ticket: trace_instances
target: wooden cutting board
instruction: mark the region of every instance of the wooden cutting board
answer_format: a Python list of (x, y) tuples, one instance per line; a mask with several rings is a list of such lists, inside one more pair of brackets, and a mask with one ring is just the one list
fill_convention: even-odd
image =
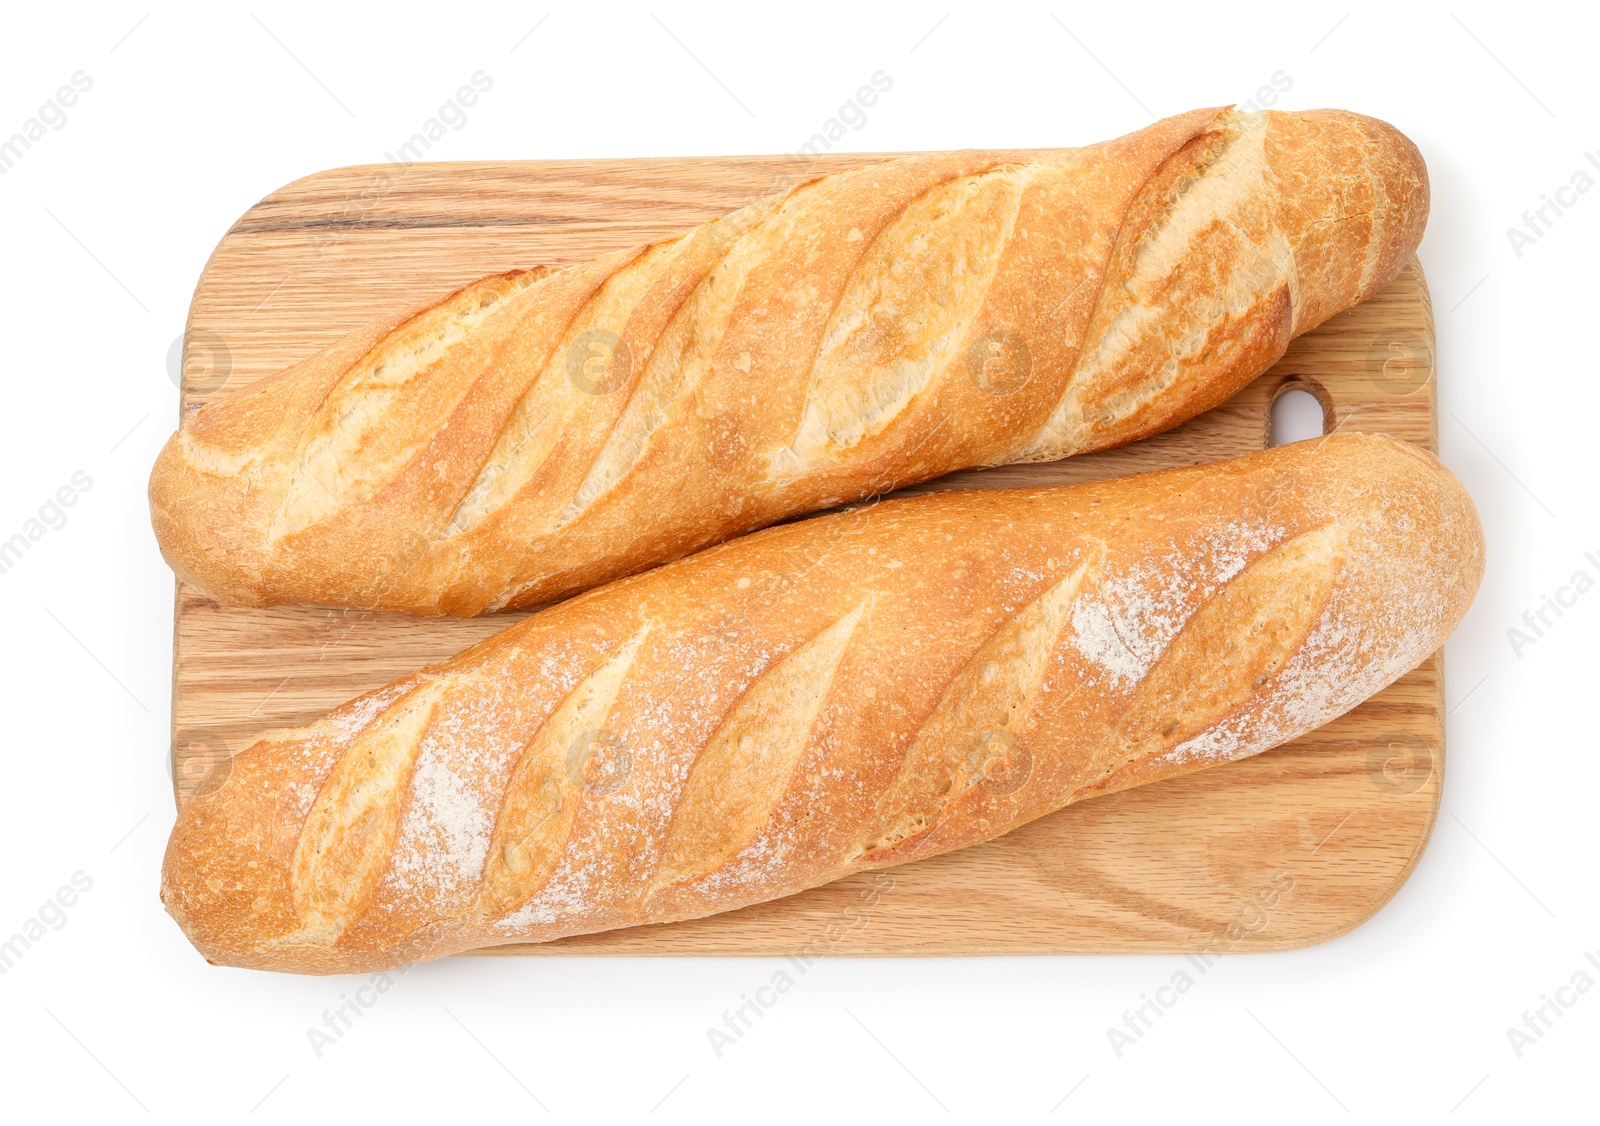
[[(753, 954), (959, 954), (1269, 950), (1308, 945), (1348, 931), (1370, 917), (1408, 877), (1429, 837), (1438, 809), (1443, 763), (1443, 671), (1438, 654), (1350, 714), (1270, 754), (1069, 807), (990, 843), (713, 918), (495, 950), (499, 953)], [(805, 160), (789, 157), (391, 165), (342, 168), (299, 180), (254, 205), (222, 239), (196, 287), (184, 349), (182, 400), (185, 411), (298, 361), (379, 313), (433, 299), (480, 275), (538, 263), (563, 264), (672, 234), (802, 178), (876, 159), (857, 155)], [(303, 724), (352, 697), (475, 643), (524, 615), (508, 614), (459, 623), (354, 611), (227, 608), (180, 584), (176, 600), (172, 768), (179, 801), (221, 775), (221, 762), (267, 728)], [(1287, 387), (1305, 386), (1322, 400), (1327, 428), (1384, 433), (1435, 448), (1436, 418), (1432, 308), (1420, 268), (1414, 261), (1385, 292), (1296, 341), (1279, 364), (1227, 403), (1167, 434), (1124, 448), (1056, 463), (958, 473), (915, 490), (1071, 483), (1245, 454), (1266, 445), (1270, 402)]]

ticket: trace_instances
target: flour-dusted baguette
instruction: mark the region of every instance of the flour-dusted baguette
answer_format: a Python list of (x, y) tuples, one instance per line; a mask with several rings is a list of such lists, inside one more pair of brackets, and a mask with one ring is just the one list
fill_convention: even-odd
[(217, 963), (306, 972), (365, 971), (479, 947), (701, 916), (789, 894), (864, 869), (892, 865), (984, 841), (1070, 802), (1264, 751), (1348, 710), (1435, 651), (1467, 609), (1482, 573), (1482, 535), (1470, 498), (1430, 454), (1386, 438), (1336, 435), (1224, 463), (1071, 488), (947, 493), (890, 502), (767, 530), (544, 610), (450, 661), (360, 698), (306, 728), (266, 733), (181, 810), (166, 853), (162, 900), (199, 949)]
[(1206, 109), (1170, 119), (1118, 140), (1077, 150), (943, 153), (906, 157), (820, 178), (661, 243), (565, 268), (490, 276), (425, 309), (374, 326), (193, 416), (160, 454), (150, 485), (153, 519), (162, 550), (180, 577), (220, 597), (251, 604), (297, 602), (461, 615), (539, 604), (779, 520), (968, 467), (1057, 458), (1145, 437), (1222, 402), (1282, 355), (1291, 337), (1377, 292), (1409, 259), (1423, 231), (1429, 194), (1417, 150), (1389, 125), (1342, 111), (1246, 114)]

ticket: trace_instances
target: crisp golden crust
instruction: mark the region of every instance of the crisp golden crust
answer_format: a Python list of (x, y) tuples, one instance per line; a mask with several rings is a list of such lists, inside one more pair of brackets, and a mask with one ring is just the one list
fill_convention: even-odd
[(1313, 729), (1385, 686), (1438, 648), (1465, 612), (1480, 580), (1484, 550), (1475, 509), (1459, 484), (1430, 454), (1383, 437), (1336, 435), (1217, 464), (1064, 489), (946, 493), (895, 501), (770, 529), (553, 606), (450, 661), (354, 701), (307, 729), (272, 732), (234, 759), (228, 777), (181, 810), (163, 866), (163, 902), (208, 959), (229, 964), (312, 973), (368, 970), (479, 947), (706, 915), (789, 894), (867, 868), (897, 864), (980, 842), (1073, 801), (1257, 753)]
[(162, 551), (182, 579), (223, 598), (250, 604), (313, 603), (460, 615), (543, 603), (782, 519), (972, 466), (1052, 459), (1142, 438), (1220, 403), (1281, 356), (1290, 338), (1381, 289), (1412, 255), (1429, 202), (1425, 170), (1413, 145), (1388, 125), (1345, 112), (1243, 114), (1202, 109), (1083, 150), (915, 155), (820, 178), (665, 242), (570, 267), (488, 277), (419, 312), (358, 333), (288, 371), (197, 413), (161, 452), (150, 481), (151, 512)]

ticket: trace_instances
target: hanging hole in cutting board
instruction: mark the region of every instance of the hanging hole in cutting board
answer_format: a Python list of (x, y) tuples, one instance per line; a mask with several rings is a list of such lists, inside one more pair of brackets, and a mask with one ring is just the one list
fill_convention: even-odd
[(1326, 411), (1323, 403), (1307, 384), (1289, 383), (1276, 395), (1271, 404), (1267, 446), (1273, 447), (1321, 436), (1325, 433)]

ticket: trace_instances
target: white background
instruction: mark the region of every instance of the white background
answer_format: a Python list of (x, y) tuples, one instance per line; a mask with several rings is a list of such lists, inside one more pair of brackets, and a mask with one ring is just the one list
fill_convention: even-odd
[[(1489, 1122), (1593, 1104), (1600, 990), (1586, 995), (1518, 1059), (1505, 1033), (1600, 950), (1595, 903), (1597, 593), (1588, 593), (1538, 643), (1515, 654), (1506, 632), (1600, 549), (1595, 483), (1597, 190), (1585, 196), (1518, 258), (1505, 233), (1600, 150), (1592, 16), (1575, 7), (1218, 5), (922, 8), (808, 4), (554, 10), (475, 4), (388, 5), (367, 13), (266, 0), (256, 11), (9, 4), (0, 37), (0, 136), (10, 134), (80, 69), (94, 86), (0, 181), (4, 326), (0, 539), (17, 530), (80, 469), (94, 485), (0, 583), (6, 769), (0, 806), (0, 938), (21, 926), (77, 871), (94, 885), (0, 980), (0, 1114), (8, 1120), (302, 1120), (434, 1118), (744, 1120), (1152, 1120), (1161, 1115), (1324, 1122), (1352, 1117)], [(864, 150), (1087, 144), (1193, 107), (1248, 100), (1280, 70), (1293, 81), (1281, 108), (1345, 107), (1392, 120), (1418, 142), (1431, 168), (1434, 207), (1421, 252), (1438, 311), (1442, 455), (1476, 497), (1489, 540), (1488, 573), (1475, 607), (1448, 647), (1449, 767), (1439, 827), (1412, 880), (1371, 923), (1318, 949), (1228, 958), (1119, 1059), (1105, 1032), (1183, 963), (1156, 957), (837, 961), (819, 966), (719, 1060), (705, 1033), (777, 966), (745, 960), (456, 959), (415, 968), (319, 1059), (305, 1033), (358, 982), (207, 968), (158, 906), (156, 870), (174, 813), (166, 768), (173, 580), (157, 554), (144, 509), (145, 477), (178, 409), (166, 359), (209, 251), (242, 211), (284, 182), (326, 167), (378, 160), (479, 68), (495, 85), (429, 158), (545, 158), (793, 151), (878, 69), (895, 84), (839, 147)]]

